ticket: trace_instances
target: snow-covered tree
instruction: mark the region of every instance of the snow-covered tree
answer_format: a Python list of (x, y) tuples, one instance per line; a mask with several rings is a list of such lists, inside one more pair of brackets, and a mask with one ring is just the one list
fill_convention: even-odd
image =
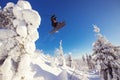
[(55, 51), (56, 58), (58, 58), (55, 60), (59, 62), (57, 63), (61, 66), (66, 66), (66, 64), (64, 54), (62, 46), (62, 41), (61, 39), (60, 44), (59, 49), (58, 47)]
[(37, 28), (39, 27), (41, 19), (37, 11), (33, 10), (31, 7), (30, 3), (27, 1), (18, 1), (17, 4), (15, 4), (11, 2), (7, 3), (7, 4), (4, 8), (0, 10), (0, 80), (33, 80), (33, 75), (31, 72), (31, 65), (30, 67), (31, 61), (31, 54), (32, 56), (36, 48), (35, 46), (35, 42), (38, 38), (39, 37), (38, 35)]
[(67, 66), (72, 67), (72, 57), (70, 52), (67, 56), (66, 62)]
[(88, 67), (90, 70), (95, 69), (95, 67), (94, 63), (92, 59), (92, 56), (90, 55), (86, 55), (86, 62), (88, 66)]
[(84, 55), (83, 54), (82, 59), (85, 63), (86, 60), (84, 59), (86, 59)]
[(93, 59), (95, 62), (97, 66), (97, 67), (99, 70), (102, 80), (120, 80), (120, 48), (119, 46), (115, 46), (110, 43), (104, 36), (103, 37), (101, 33), (100, 35), (100, 30), (95, 24), (94, 26), (94, 31), (97, 32), (97, 37), (98, 37), (97, 41), (93, 43)]

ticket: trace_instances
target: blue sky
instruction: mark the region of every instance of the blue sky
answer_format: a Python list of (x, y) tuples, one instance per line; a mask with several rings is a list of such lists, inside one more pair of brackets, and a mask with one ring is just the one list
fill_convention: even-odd
[[(46, 53), (48, 53), (53, 56), (55, 48), (58, 48), (60, 40), (64, 41), (63, 42), (63, 48), (65, 53), (73, 52), (72, 53), (72, 55), (75, 56), (80, 56), (81, 54), (90, 53), (92, 52), (92, 43), (96, 41), (95, 33), (93, 32), (93, 28), (92, 24), (96, 24), (101, 30), (101, 33), (105, 36), (106, 36), (109, 41), (116, 45), (120, 45), (120, 0), (59, 0), (61, 1), (55, 0), (29, 0), (33, 8), (34, 9), (38, 11), (41, 16), (42, 19), (41, 24), (38, 30), (40, 38), (36, 41), (36, 45), (37, 49), (41, 49)], [(58, 33), (54, 34), (49, 34), (49, 32), (52, 28), (50, 18), (52, 14), (56, 14), (58, 22), (59, 21), (64, 21), (66, 22), (66, 26), (59, 31)], [(1, 0), (3, 6), (10, 0)], [(12, 2), (16, 2), (18, 0), (11, 0)]]

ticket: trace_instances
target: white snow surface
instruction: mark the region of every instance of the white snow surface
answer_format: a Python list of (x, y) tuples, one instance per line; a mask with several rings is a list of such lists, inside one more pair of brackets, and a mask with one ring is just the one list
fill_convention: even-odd
[[(17, 4), (10, 2), (4, 7), (3, 11), (6, 11), (12, 8), (11, 12), (15, 18), (16, 19), (12, 19), (11, 18), (12, 22), (10, 26), (9, 24), (10, 28), (0, 28), (0, 80), (100, 80), (98, 74), (95, 72), (86, 72), (78, 70), (73, 69), (65, 66), (65, 60), (63, 55), (62, 57), (64, 66), (59, 66), (55, 64), (60, 62), (58, 61), (57, 63), (55, 60), (56, 58), (44, 55), (41, 51), (39, 52), (38, 53), (35, 46), (35, 42), (39, 37), (39, 35), (37, 29), (39, 27), (41, 20), (41, 18), (38, 12), (32, 9), (32, 7), (28, 1), (20, 0), (17, 3)], [(62, 45), (62, 40), (60, 43), (60, 54), (64, 53), (63, 52)]]
[(7, 29), (0, 29), (0, 39), (4, 39), (2, 40), (9, 38), (11, 38), (17, 35), (14, 31)]

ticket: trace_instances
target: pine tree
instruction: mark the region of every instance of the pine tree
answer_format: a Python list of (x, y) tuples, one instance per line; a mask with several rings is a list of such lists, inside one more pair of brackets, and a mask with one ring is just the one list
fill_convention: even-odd
[(67, 59), (67, 63), (68, 61), (67, 65), (70, 67), (72, 67), (72, 58), (71, 54), (68, 54)]
[[(98, 29), (99, 28), (95, 25), (94, 24), (94, 29), (97, 29), (99, 30), (97, 33), (98, 40), (93, 44), (93, 59), (99, 67), (98, 67), (100, 74), (100, 75), (102, 79), (103, 80), (120, 80), (120, 48), (119, 46), (115, 46), (111, 44), (108, 40), (99, 33), (100, 29)], [(93, 30), (95, 31), (97, 30)]]
[(59, 65), (62, 66), (66, 66), (65, 57), (64, 59), (64, 54), (62, 46), (62, 41), (61, 39), (59, 48), (55, 50), (55, 53), (58, 60), (59, 61)]
[(94, 62), (93, 64), (92, 56), (90, 55), (86, 55), (86, 62), (89, 69), (90, 70), (95, 69)]

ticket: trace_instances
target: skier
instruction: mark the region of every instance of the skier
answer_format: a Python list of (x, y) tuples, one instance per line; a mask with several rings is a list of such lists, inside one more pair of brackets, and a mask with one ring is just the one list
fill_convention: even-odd
[(52, 15), (51, 18), (51, 23), (54, 28), (56, 28), (58, 24), (57, 20), (55, 19), (58, 18), (54, 15)]
[(49, 32), (50, 34), (54, 33), (60, 29), (65, 26), (65, 22), (64, 21), (62, 22), (57, 22), (57, 18), (56, 20), (57, 17), (54, 15), (52, 15), (51, 18), (51, 23), (54, 29)]

